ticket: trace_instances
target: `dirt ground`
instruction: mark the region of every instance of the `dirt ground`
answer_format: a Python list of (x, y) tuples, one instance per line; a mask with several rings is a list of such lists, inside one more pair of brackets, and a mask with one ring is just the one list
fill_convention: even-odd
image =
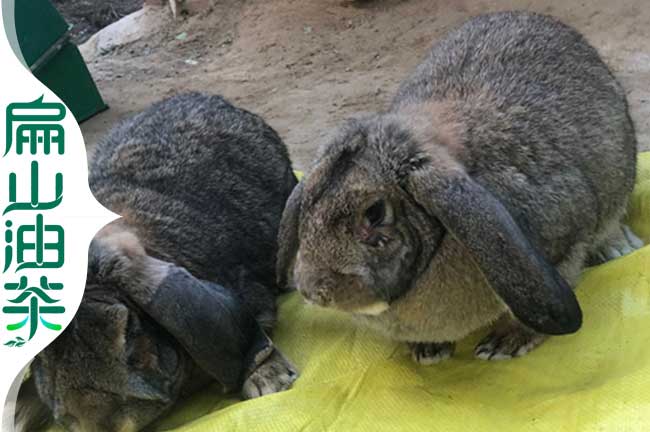
[[(352, 1), (344, 0), (215, 0), (209, 13), (173, 21), (165, 8), (148, 8), (107, 28), (84, 45), (82, 51), (104, 97), (111, 109), (81, 125), (87, 144), (91, 146), (119, 118), (143, 108), (154, 101), (181, 91), (200, 90), (222, 94), (236, 104), (262, 115), (281, 135), (289, 147), (296, 168), (306, 168), (316, 148), (340, 120), (360, 112), (376, 110), (386, 106), (401, 80), (422, 58), (433, 41), (471, 16), (490, 11), (512, 9), (527, 9), (554, 15), (580, 30), (602, 54), (626, 88), (641, 147), (650, 151), (650, 8), (646, 0), (609, 1), (539, 0), (480, 1), (398, 0)], [(144, 33), (138, 30), (143, 22), (148, 30)]]

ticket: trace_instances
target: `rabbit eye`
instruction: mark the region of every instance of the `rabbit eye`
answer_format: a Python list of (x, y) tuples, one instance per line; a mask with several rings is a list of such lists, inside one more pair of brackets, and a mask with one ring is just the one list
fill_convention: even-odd
[(365, 217), (368, 222), (370, 226), (376, 226), (381, 224), (384, 220), (386, 212), (386, 207), (384, 202), (385, 201), (381, 200), (376, 202), (367, 209), (365, 213)]
[(366, 221), (368, 226), (373, 227), (381, 225), (391, 225), (394, 221), (394, 214), (393, 209), (389, 202), (383, 199), (375, 202), (369, 207), (367, 209), (364, 214), (365, 221)]

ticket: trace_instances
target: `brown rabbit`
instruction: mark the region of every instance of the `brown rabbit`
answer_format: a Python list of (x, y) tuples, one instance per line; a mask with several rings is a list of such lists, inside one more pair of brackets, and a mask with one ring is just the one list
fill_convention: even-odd
[(452, 355), (455, 342), (476, 330), (495, 323), (493, 330), (474, 350), (479, 358), (499, 359), (523, 355), (551, 334), (573, 333), (581, 327), (582, 313), (572, 289), (589, 255), (606, 259), (629, 252), (643, 244), (620, 222), (635, 180), (636, 141), (623, 90), (596, 52), (578, 32), (553, 18), (532, 13), (510, 12), (476, 16), (438, 42), (411, 76), (403, 82), (388, 111), (350, 121), (324, 146), (306, 178), (294, 189), (283, 215), (277, 273), (283, 285), (292, 274), (297, 288), (309, 302), (348, 311), (397, 340), (408, 341), (416, 362), (431, 363)]
[(89, 166), (89, 183), (97, 200), (123, 217), (100, 231), (90, 245), (86, 288), (79, 310), (66, 330), (31, 363), (31, 377), (20, 390), (16, 422), (19, 430), (31, 431), (52, 419), (71, 432), (131, 432), (141, 430), (172, 407), (175, 402), (211, 382), (217, 382), (225, 392), (239, 392), (248, 399), (288, 388), (298, 374), (265, 334), (274, 324), (276, 313), (275, 297), (280, 293), (275, 281), (276, 240), (283, 207), (296, 182), (286, 148), (277, 134), (261, 117), (234, 106), (219, 96), (191, 93), (171, 97), (120, 123), (95, 147)]

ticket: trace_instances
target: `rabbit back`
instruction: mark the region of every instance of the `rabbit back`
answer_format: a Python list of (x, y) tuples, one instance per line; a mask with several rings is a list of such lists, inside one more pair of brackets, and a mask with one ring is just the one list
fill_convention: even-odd
[(444, 112), (446, 118), (461, 124), (458, 140), (462, 143), (462, 161), (468, 172), (501, 200), (531, 236), (537, 236), (552, 262), (560, 262), (577, 242), (593, 243), (598, 235), (610, 228), (612, 219), (619, 219), (634, 183), (636, 164), (636, 140), (623, 89), (593, 47), (575, 30), (551, 17), (525, 12), (506, 12), (479, 16), (467, 22), (435, 45), (426, 58), (401, 85), (389, 111), (399, 113), (421, 104), (435, 105), (434, 114)]
[(150, 254), (186, 268), (198, 278), (209, 280), (237, 289), (253, 289), (240, 283), (243, 276), (248, 283), (258, 283), (270, 288), (275, 288), (274, 267), (277, 231), (284, 204), (296, 182), (286, 148), (275, 131), (256, 115), (235, 107), (219, 96), (191, 93), (170, 98), (121, 123), (95, 148), (90, 167), (90, 184), (95, 197), (109, 209), (123, 216), (127, 224), (134, 228)]

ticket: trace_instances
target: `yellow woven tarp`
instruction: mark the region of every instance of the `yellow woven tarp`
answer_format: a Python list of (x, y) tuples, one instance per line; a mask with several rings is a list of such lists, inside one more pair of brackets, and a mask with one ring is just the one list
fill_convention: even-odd
[[(405, 346), (385, 340), (371, 331), (356, 326), (345, 314), (305, 306), (295, 292), (281, 299), (279, 323), (273, 339), (301, 370), (301, 377), (289, 391), (245, 402), (225, 401), (207, 391), (181, 404), (157, 429), (182, 432), (235, 431), (441, 431), (445, 432), (528, 431), (570, 432), (583, 431), (625, 432), (650, 431), (650, 246), (630, 255), (586, 271), (577, 292), (584, 312), (584, 327), (575, 335), (552, 338), (525, 357), (503, 362), (485, 362), (472, 358), (472, 347), (480, 335), (462, 343), (452, 360), (426, 367), (412, 363)], [(646, 242), (650, 241), (650, 152), (640, 155), (639, 178), (630, 207), (630, 223)]]
[[(584, 327), (575, 335), (552, 338), (527, 356), (510, 361), (486, 362), (472, 358), (472, 347), (480, 335), (462, 342), (452, 360), (426, 367), (412, 363), (405, 346), (383, 339), (369, 330), (357, 327), (345, 314), (305, 306), (295, 292), (281, 299), (279, 323), (273, 339), (300, 369), (302, 375), (291, 390), (250, 401), (224, 400), (209, 389), (184, 402), (156, 426), (156, 431), (171, 430), (178, 432), (239, 431), (438, 431), (449, 432), (530, 431), (569, 432), (584, 431), (625, 432), (650, 431), (650, 246), (630, 255), (586, 271), (577, 292), (584, 312)], [(630, 223), (646, 242), (650, 241), (650, 153), (640, 155), (639, 179), (630, 208)]]

